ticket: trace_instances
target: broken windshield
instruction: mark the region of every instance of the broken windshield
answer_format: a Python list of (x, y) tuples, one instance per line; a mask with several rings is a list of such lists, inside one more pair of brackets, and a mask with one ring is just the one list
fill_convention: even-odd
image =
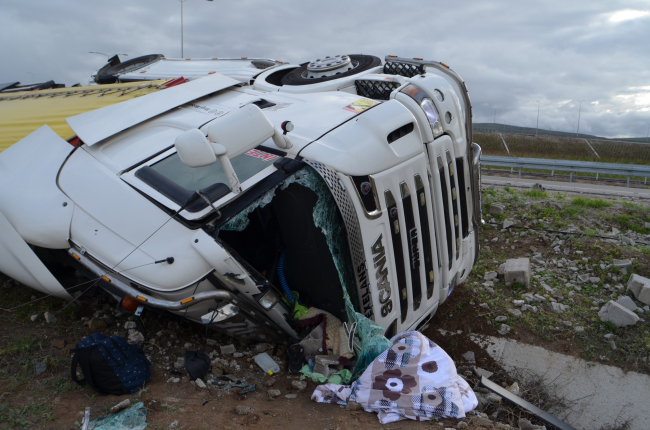
[[(200, 190), (217, 183), (229, 184), (227, 177), (221, 165), (218, 161), (212, 165), (195, 168), (188, 167), (181, 161), (177, 153), (174, 154), (150, 166), (154, 170), (187, 190), (195, 191)], [(231, 162), (239, 180), (242, 183), (263, 170), (279, 157), (275, 155), (256, 149), (254, 149), (231, 160)]]

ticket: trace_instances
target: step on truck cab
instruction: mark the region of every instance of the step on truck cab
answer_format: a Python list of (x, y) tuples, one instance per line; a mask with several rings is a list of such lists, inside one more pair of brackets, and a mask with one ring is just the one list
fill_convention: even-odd
[(300, 338), (295, 319), (297, 305), (324, 310), (346, 323), (346, 303), (383, 328), (386, 336), (423, 326), (458, 284), (465, 281), (478, 255), (481, 218), (480, 189), (480, 147), (472, 142), (471, 105), (464, 81), (443, 63), (389, 56), (383, 61), (370, 55), (343, 55), (319, 59), (300, 65), (276, 64), (251, 76), (247, 82), (228, 77), (228, 68), (155, 93), (71, 117), (66, 120), (79, 139), (74, 147), (44, 126), (0, 154), (0, 226), (2, 230), (0, 270), (36, 290), (70, 299), (65, 289), (40, 261), (44, 252), (56, 253), (114, 296), (139, 306), (165, 310), (244, 339)]

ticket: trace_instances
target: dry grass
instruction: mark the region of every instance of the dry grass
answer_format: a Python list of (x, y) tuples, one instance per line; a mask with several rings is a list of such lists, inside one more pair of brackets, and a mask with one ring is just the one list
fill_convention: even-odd
[(620, 142), (610, 142), (589, 140), (589, 143), (599, 155), (597, 158), (584, 139), (564, 138), (544, 136), (535, 137), (522, 135), (502, 134), (510, 152), (509, 155), (505, 148), (498, 133), (488, 133), (476, 132), (473, 140), (482, 147), (484, 154), (489, 155), (544, 158), (634, 164), (650, 164), (650, 145)]

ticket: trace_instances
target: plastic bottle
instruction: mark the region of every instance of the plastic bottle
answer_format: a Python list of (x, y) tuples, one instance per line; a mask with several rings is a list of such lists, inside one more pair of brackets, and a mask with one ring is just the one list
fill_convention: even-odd
[(254, 358), (255, 363), (259, 365), (266, 374), (270, 375), (274, 375), (272, 374), (277, 373), (281, 370), (279, 366), (266, 352), (256, 355)]

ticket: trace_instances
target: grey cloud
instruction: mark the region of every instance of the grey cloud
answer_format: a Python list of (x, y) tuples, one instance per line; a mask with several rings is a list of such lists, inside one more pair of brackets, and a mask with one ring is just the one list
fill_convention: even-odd
[[(190, 0), (185, 3), (185, 57), (241, 56), (274, 58), (294, 62), (302, 62), (325, 55), (362, 52), (379, 56), (393, 54), (444, 61), (462, 75), (468, 85), (473, 103), (475, 122), (492, 122), (496, 108), (497, 122), (534, 127), (537, 117), (537, 99), (540, 103), (540, 128), (571, 131), (578, 117), (578, 103), (559, 103), (565, 100), (585, 99), (580, 124), (581, 131), (607, 136), (645, 136), (650, 118), (650, 94), (641, 88), (650, 84), (650, 71), (646, 40), (650, 40), (650, 16), (614, 23), (609, 21), (612, 12), (624, 9), (650, 10), (648, 1), (551, 1), (535, 3), (505, 0), (486, 2), (436, 2), (416, 0), (404, 4), (366, 0), (315, 2), (284, 0), (269, 2), (246, 0), (235, 2)], [(105, 63), (105, 57), (87, 52), (128, 53), (131, 57), (159, 52), (169, 57), (180, 57), (180, 3), (176, 0), (156, 0), (93, 2), (79, 0), (31, 1), (4, 0), (0, 15), (0, 82), (15, 80), (31, 83), (31, 71), (39, 81), (52, 78), (69, 84), (87, 82), (91, 73)]]

